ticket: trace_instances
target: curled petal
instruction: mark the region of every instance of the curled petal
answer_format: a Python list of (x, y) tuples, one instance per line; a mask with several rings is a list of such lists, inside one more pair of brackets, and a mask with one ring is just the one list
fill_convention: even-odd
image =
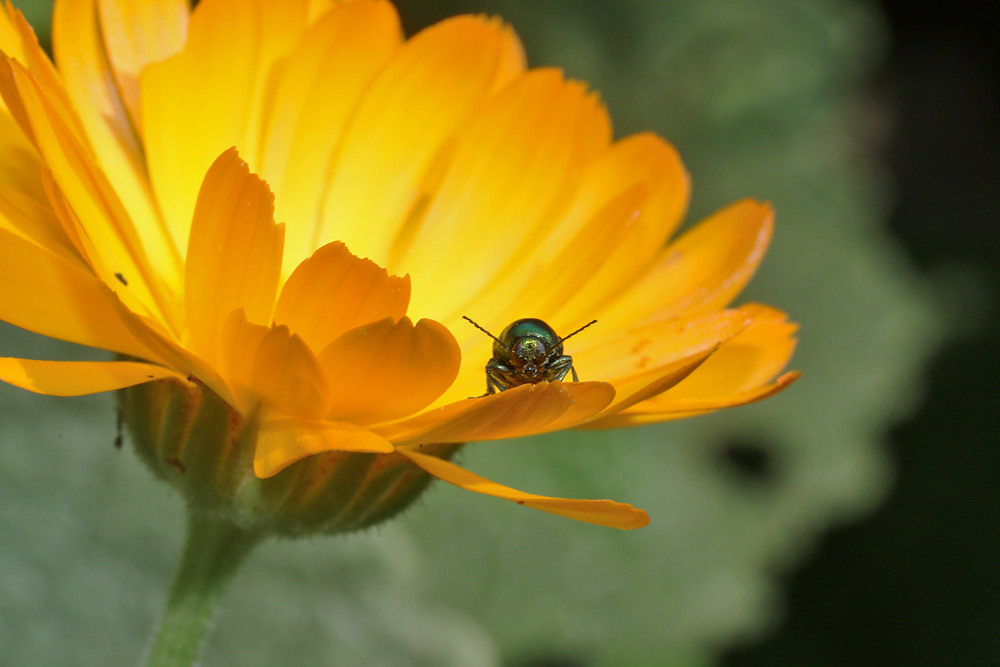
[(596, 317), (609, 327), (624, 327), (631, 323), (726, 307), (745, 286), (755, 272), (768, 247), (773, 229), (773, 212), (770, 205), (744, 199), (725, 208), (698, 224), (664, 249), (649, 272)]
[(618, 332), (613, 332), (595, 340), (600, 331), (608, 329), (600, 319), (589, 339), (590, 346), (572, 352), (574, 363), (581, 377), (604, 379), (616, 385), (620, 397), (624, 397), (620, 388), (631, 379), (651, 379), (650, 375), (661, 375), (658, 370), (680, 360), (687, 359), (732, 338), (749, 325), (753, 319), (752, 313), (741, 310), (725, 310), (653, 322)]
[[(613, 389), (605, 383), (582, 382), (578, 383), (544, 382), (537, 384), (528, 384), (482, 398), (459, 401), (430, 411), (411, 419), (373, 429), (389, 438), (398, 445), (412, 445), (440, 442), (462, 442), (519, 437), (549, 430), (552, 425), (558, 423), (567, 426), (585, 421), (605, 407), (614, 396)], [(578, 394), (581, 398), (579, 405), (574, 400)]]
[(333, 406), (327, 418), (369, 424), (400, 418), (416, 412), (433, 402), (456, 378), (460, 362), (460, 351), (451, 333), (439, 323), (424, 319), (414, 325), (404, 316), (398, 323), (389, 318), (354, 329), (341, 336), (320, 353), (319, 360), (330, 383), (329, 405)]
[(225, 320), (234, 309), (243, 308), (249, 321), (260, 324), (269, 324), (279, 279), (282, 256), (284, 225), (275, 224), (273, 214), (273, 196), (265, 183), (248, 168), (235, 149), (229, 149), (219, 156), (205, 176), (191, 226), (185, 277), (185, 302), (188, 323), (194, 350), (212, 364), (217, 360), (221, 330)]
[(354, 424), (333, 422), (290, 419), (282, 419), (263, 422), (259, 427), (254, 460), (254, 472), (260, 478), (271, 477), (293, 463), (311, 455), (333, 450), (372, 453), (388, 453), (393, 451), (393, 445), (383, 438)]
[(287, 327), (280, 326), (270, 330), (261, 341), (253, 362), (252, 381), (254, 391), (283, 413), (314, 420), (323, 416), (327, 402), (327, 382), (314, 354), (299, 336), (290, 334)]
[(630, 505), (609, 500), (581, 500), (547, 497), (522, 492), (496, 483), (474, 474), (456, 465), (438, 458), (425, 455), (404, 447), (398, 450), (431, 475), (463, 489), (512, 501), (520, 505), (585, 522), (620, 529), (633, 529), (642, 527), (650, 523), (647, 513)]
[(0, 380), (35, 393), (57, 396), (78, 396), (125, 388), (169, 377), (188, 382), (183, 375), (162, 366), (137, 362), (48, 361), (12, 358), (0, 358)]
[(410, 280), (408, 276), (400, 277), (390, 275), (371, 260), (354, 256), (342, 242), (333, 242), (322, 247), (296, 267), (283, 287), (275, 309), (274, 320), (275, 324), (287, 324), (291, 331), (299, 335), (315, 350), (322, 350), (339, 336), (356, 327), (389, 317), (396, 321), (405, 316), (410, 295)]

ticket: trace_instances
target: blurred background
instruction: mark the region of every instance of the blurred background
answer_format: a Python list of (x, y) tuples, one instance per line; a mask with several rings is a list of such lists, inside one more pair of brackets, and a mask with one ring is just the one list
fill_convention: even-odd
[[(1000, 664), (1000, 447), (1000, 333), (996, 316), (1000, 239), (1000, 104), (992, 18), (978, 2), (923, 9), (922, 3), (865, 0), (397, 0), (408, 34), (456, 12), (501, 14), (522, 35), (531, 65), (556, 65), (603, 93), (619, 135), (652, 129), (678, 145), (694, 180), (690, 223), (742, 196), (773, 201), (778, 213), (772, 250), (744, 298), (781, 307), (803, 326), (794, 366), (806, 374), (792, 389), (766, 402), (688, 421), (617, 432), (561, 434), (467, 448), (462, 462), (473, 470), (518, 488), (556, 495), (615, 498), (647, 509), (653, 524), (628, 534), (576, 523), (438, 484), (398, 521), (346, 539), (266, 545), (241, 573), (224, 605), (204, 664), (473, 667), (923, 666)], [(128, 449), (116, 450), (113, 396), (50, 399), (0, 385), (0, 665), (134, 665), (163, 601), (182, 535), (181, 499), (152, 480)], [(95, 358), (94, 353), (1, 325), (0, 354), (44, 358)], [(18, 1), (45, 42), (51, 3)]]

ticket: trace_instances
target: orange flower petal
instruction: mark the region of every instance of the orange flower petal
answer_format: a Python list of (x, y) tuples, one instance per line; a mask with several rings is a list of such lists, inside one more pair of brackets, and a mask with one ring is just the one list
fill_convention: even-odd
[(226, 149), (235, 145), (248, 162), (255, 165), (265, 100), (265, 89), (274, 62), (287, 53), (305, 28), (308, 15), (306, 0), (233, 2), (228, 0), (203, 0), (191, 14), (184, 50), (164, 61), (146, 66), (140, 77), (142, 124), (148, 166), (155, 195), (177, 246), (186, 249), (188, 232), (202, 179), (212, 162)]
[(649, 517), (645, 512), (630, 505), (609, 500), (581, 500), (554, 498), (525, 493), (496, 483), (474, 474), (456, 465), (438, 458), (425, 455), (409, 449), (397, 450), (433, 476), (463, 489), (512, 501), (531, 508), (589, 523), (621, 529), (633, 529), (643, 527), (649, 523)]
[(55, 52), (66, 87), (66, 92), (86, 132), (95, 156), (120, 198), (159, 277), (179, 293), (182, 264), (178, 247), (174, 244), (155, 205), (149, 185), (141, 143), (134, 120), (123, 102), (115, 75), (110, 66), (98, 19), (98, 9), (96, 0), (57, 3), (53, 17), (53, 40)]
[(308, 456), (326, 451), (335, 450), (376, 453), (388, 453), (393, 451), (393, 445), (383, 438), (367, 430), (350, 423), (282, 419), (263, 423), (259, 428), (254, 461), (254, 472), (260, 478), (271, 477), (293, 463)]
[(309, 419), (317, 419), (323, 416), (327, 402), (327, 382), (314, 354), (299, 336), (290, 334), (287, 327), (280, 326), (270, 330), (262, 339), (253, 362), (252, 379), (254, 391), (283, 413)]
[(329, 404), (333, 407), (327, 418), (365, 424), (377, 423), (408, 416), (429, 405), (451, 384), (458, 372), (460, 357), (459, 347), (448, 329), (433, 320), (422, 319), (414, 326), (406, 316), (394, 324), (391, 318), (353, 329), (332, 342), (318, 357), (330, 383)]
[(593, 316), (610, 326), (617, 327), (644, 320), (675, 316), (687, 312), (701, 312), (726, 306), (743, 288), (755, 272), (769, 244), (773, 228), (773, 212), (770, 206), (750, 200), (743, 200), (723, 209), (700, 223), (662, 251), (660, 258), (650, 272), (604, 311)]
[(111, 301), (112, 294), (82, 263), (51, 252), (4, 229), (0, 229), (0, 319), (43, 335), (143, 358), (153, 358), (152, 354), (124, 325)]
[(77, 396), (119, 389), (170, 377), (186, 382), (186, 378), (177, 372), (158, 365), (135, 362), (50, 361), (10, 358), (0, 358), (0, 380), (32, 392), (56, 396)]
[(244, 414), (249, 414), (260, 398), (253, 390), (253, 376), (254, 360), (262, 342), (271, 330), (269, 327), (248, 322), (243, 307), (231, 312), (222, 326), (219, 365), (219, 370), (232, 392), (238, 409)]
[(405, 43), (370, 87), (358, 107), (340, 145), (329, 188), (323, 203), (317, 246), (339, 238), (357, 255), (370, 257), (384, 267), (397, 234), (415, 207), (419, 208), (429, 170), (452, 135), (465, 125), (500, 79), (510, 76), (510, 53), (517, 36), (499, 22), (477, 17), (465, 16), (447, 20), (423, 30)]
[(289, 55), (282, 69), (264, 132), (260, 161), (260, 173), (276, 195), (276, 217), (289, 224), (285, 247), (285, 266), (291, 268), (308, 256), (315, 243), (321, 199), (326, 187), (333, 155), (363, 92), (401, 43), (402, 33), (395, 7), (386, 0), (363, 0), (337, 4), (308, 30), (298, 45)]
[(558, 329), (571, 329), (593, 318), (602, 306), (638, 279), (650, 266), (668, 238), (678, 227), (688, 206), (690, 191), (690, 180), (675, 148), (653, 133), (641, 133), (617, 141), (608, 152), (589, 165), (575, 206), (593, 208), (591, 201), (607, 200), (613, 192), (641, 183), (647, 195), (639, 208), (637, 219), (629, 226), (628, 233), (610, 256), (589, 274), (583, 276), (570, 297), (561, 303), (549, 322)]
[[(784, 374), (771, 383), (752, 389), (734, 393), (729, 395), (710, 398), (669, 401), (665, 398), (652, 405), (650, 401), (641, 403), (630, 409), (585, 424), (582, 428), (593, 429), (618, 428), (648, 424), (696, 416), (720, 409), (740, 406), (763, 400), (784, 390), (801, 376), (801, 372), (793, 371)], [(653, 412), (654, 406), (661, 409)]]
[(662, 397), (663, 401), (704, 399), (756, 388), (768, 382), (785, 368), (795, 349), (797, 325), (787, 321), (787, 314), (757, 303), (739, 308), (754, 318), (752, 323), (735, 337), (722, 345), (717, 354), (687, 380)]
[[(122, 101), (133, 126), (141, 134), (139, 75), (147, 65), (161, 61), (181, 51), (185, 43), (190, 10), (188, 0), (98, 0), (100, 28), (104, 48)], [(61, 71), (65, 72), (62, 59), (57, 56)], [(54, 38), (57, 54), (59, 51), (58, 38)], [(91, 5), (90, 1), (76, 4)]]
[(106, 177), (94, 164), (88, 148), (74, 129), (75, 114), (69, 106), (62, 106), (60, 90), (43, 89), (39, 81), (19, 63), (7, 60), (0, 64), (0, 89), (9, 106), (15, 99), (23, 108), (29, 120), (37, 146), (61, 191), (72, 208), (89, 246), (88, 251), (82, 254), (90, 260), (99, 276), (114, 290), (117, 284), (114, 274), (126, 276), (130, 292), (163, 321), (167, 321), (173, 305), (160, 288), (161, 284), (146, 256), (142, 244), (129, 216)]
[(82, 259), (51, 208), (28, 196), (16, 189), (0, 184), (0, 228), (73, 262), (82, 262)]
[[(618, 332), (612, 329), (599, 338), (600, 333), (606, 331), (603, 321), (587, 330), (589, 338), (582, 333), (579, 340), (573, 338), (583, 349), (568, 350), (581, 377), (607, 380), (617, 386), (632, 378), (643, 378), (676, 361), (690, 358), (732, 338), (752, 322), (752, 313), (740, 310), (724, 310), (653, 322)], [(619, 398), (623, 397), (619, 389)]]
[(387, 271), (370, 260), (357, 257), (350, 253), (342, 242), (333, 242), (322, 247), (296, 267), (282, 288), (274, 313), (274, 323), (288, 325), (291, 331), (299, 335), (315, 350), (321, 350), (342, 334), (356, 327), (390, 317), (396, 321), (405, 315), (410, 296), (410, 280), (408, 276), (400, 277), (388, 275)]
[[(535, 385), (528, 384), (485, 397), (455, 402), (403, 421), (378, 427), (374, 430), (390, 439), (398, 446), (442, 442), (464, 442), (518, 437), (543, 431), (574, 407), (574, 394), (594, 391), (588, 386), (595, 383), (582, 383), (543, 382)], [(590, 400), (580, 406), (599, 411), (600, 401)], [(577, 417), (581, 422), (593, 415), (577, 413)]]
[(269, 325), (280, 274), (284, 225), (274, 224), (273, 196), (260, 178), (250, 173), (248, 167), (233, 148), (218, 157), (205, 176), (192, 223), (186, 264), (185, 299), (188, 326), (194, 351), (211, 363), (217, 361), (222, 324), (234, 309), (243, 307), (249, 322)]
[(626, 410), (632, 406), (656, 396), (676, 386), (686, 379), (708, 360), (718, 350), (718, 343), (715, 346), (686, 358), (658, 367), (655, 371), (643, 374), (618, 383), (615, 387), (617, 400), (600, 413), (597, 419)]
[[(411, 224), (419, 225), (411, 242), (391, 265), (421, 278), (421, 289), (414, 294), (413, 309), (439, 319), (448, 319), (509, 268), (514, 267), (547, 237), (553, 210), (567, 198), (582, 166), (611, 141), (604, 106), (579, 83), (565, 81), (557, 70), (541, 69), (528, 72), (490, 101), (459, 140), (439, 188), (431, 194), (425, 215)], [(440, 256), (449, 257), (449, 262), (440, 262)]]

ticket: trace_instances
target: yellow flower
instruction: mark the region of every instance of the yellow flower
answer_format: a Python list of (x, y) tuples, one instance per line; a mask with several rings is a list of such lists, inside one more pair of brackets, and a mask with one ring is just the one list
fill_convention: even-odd
[[(468, 15), (441, 22), (404, 41), (394, 7), (386, 0), (205, 0), (190, 14), (185, 0), (62, 0), (56, 4), (53, 26), (56, 69), (18, 12), (0, 12), (0, 88), (5, 106), (0, 112), (0, 318), (38, 333), (119, 353), (136, 361), (82, 362), (0, 359), (2, 380), (47, 395), (80, 395), (161, 380), (204, 384), (244, 417), (259, 422), (253, 470), (263, 479), (310, 455), (331, 450), (404, 456), (431, 475), (464, 488), (577, 519), (623, 528), (646, 525), (645, 512), (611, 501), (564, 500), (522, 493), (483, 479), (422, 448), (430, 444), (508, 438), (569, 428), (607, 428), (664, 421), (759, 400), (786, 387), (797, 374), (778, 375), (792, 354), (795, 328), (779, 311), (760, 305), (726, 309), (754, 273), (771, 238), (771, 207), (749, 200), (732, 204), (669, 243), (687, 208), (689, 181), (674, 147), (648, 133), (613, 141), (610, 121), (597, 96), (552, 68), (528, 69), (514, 31), (497, 20)], [(566, 344), (582, 382), (540, 382), (481, 398), (491, 340), (460, 319), (464, 314), (495, 331), (520, 317), (539, 317), (564, 334), (595, 318), (600, 322)]]

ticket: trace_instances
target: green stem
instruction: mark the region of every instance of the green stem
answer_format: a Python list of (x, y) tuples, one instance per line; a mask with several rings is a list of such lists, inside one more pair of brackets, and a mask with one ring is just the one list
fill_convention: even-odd
[(195, 664), (219, 602), (227, 585), (246, 557), (262, 538), (262, 534), (241, 528), (218, 518), (192, 512), (189, 516), (186, 542), (166, 604), (163, 616), (155, 633), (147, 656), (146, 667), (189, 667)]

